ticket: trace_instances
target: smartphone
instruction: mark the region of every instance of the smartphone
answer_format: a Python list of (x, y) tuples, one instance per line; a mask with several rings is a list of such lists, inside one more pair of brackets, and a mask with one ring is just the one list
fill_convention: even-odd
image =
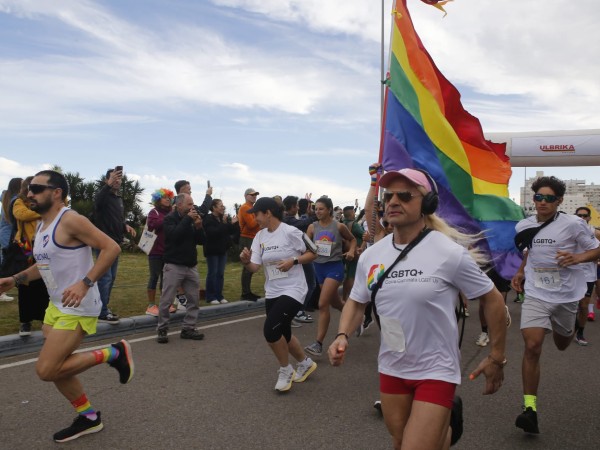
[(115, 171), (121, 171), (122, 173), (123, 169), (123, 166), (116, 166), (115, 169)]
[(210, 180), (207, 180), (207, 188), (210, 188), (211, 186)]

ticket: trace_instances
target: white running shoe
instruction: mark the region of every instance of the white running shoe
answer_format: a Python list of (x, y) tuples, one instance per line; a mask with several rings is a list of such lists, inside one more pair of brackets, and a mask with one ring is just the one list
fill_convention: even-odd
[(484, 332), (481, 332), (476, 341), (476, 345), (484, 347), (489, 343), (489, 337), (488, 333)]
[(295, 375), (295, 371), (291, 365), (286, 366), (288, 367), (281, 367), (278, 371), (278, 379), (276, 384), (275, 389), (281, 392), (288, 391), (292, 386), (293, 379)]
[(220, 300), (220, 304), (225, 304), (229, 303), (229, 301), (223, 298), (223, 299)]
[(310, 374), (316, 370), (317, 366), (316, 362), (307, 356), (305, 360), (297, 364), (296, 371), (293, 381), (299, 383), (305, 381)]
[(13, 297), (9, 296), (5, 293), (2, 293), (0, 296), (0, 301), (9, 302), (9, 301), (13, 301), (14, 299)]
[(215, 300), (217, 299), (210, 301), (209, 304), (212, 305), (218, 305), (220, 304), (219, 300)]

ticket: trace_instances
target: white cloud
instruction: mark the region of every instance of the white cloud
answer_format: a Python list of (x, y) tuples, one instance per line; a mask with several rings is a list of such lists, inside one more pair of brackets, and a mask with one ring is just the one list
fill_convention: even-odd
[[(276, 110), (294, 114), (307, 114), (330, 98), (337, 84), (357, 84), (353, 76), (316, 56), (280, 54), (229, 39), (205, 28), (166, 23), (165, 30), (149, 31), (120, 19), (107, 10), (91, 2), (25, 2), (1, 1), (4, 12), (39, 21), (60, 21), (69, 31), (78, 33), (82, 40), (44, 56), (0, 60), (0, 94), (4, 100), (0, 106), (0, 122), (5, 129), (19, 128), (24, 122), (36, 128), (64, 125), (70, 126), (100, 123), (138, 121), (145, 122), (161, 115), (162, 109), (175, 110), (191, 106), (211, 105), (232, 108)], [(71, 51), (83, 48), (87, 50), (85, 56)]]

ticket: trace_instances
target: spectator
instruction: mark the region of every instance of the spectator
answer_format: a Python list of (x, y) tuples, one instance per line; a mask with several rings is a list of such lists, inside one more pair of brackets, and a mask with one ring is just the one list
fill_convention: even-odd
[[(123, 177), (122, 167), (120, 170), (110, 169), (106, 172), (104, 184), (98, 192), (94, 200), (94, 217), (95, 225), (103, 232), (120, 245), (123, 240), (125, 232), (129, 233), (132, 237), (136, 237), (136, 231), (125, 222), (124, 207), (121, 195), (122, 175)], [(119, 260), (118, 255), (110, 267), (101, 277), (98, 281), (98, 286), (100, 293), (102, 305), (98, 321), (116, 325), (119, 321), (118, 315), (112, 312), (108, 306), (112, 289), (117, 275), (118, 264)], [(100, 250), (96, 248), (95, 253), (98, 258), (100, 254)]]
[[(149, 304), (146, 311), (147, 315), (158, 317), (158, 307), (156, 304), (156, 287), (160, 278), (161, 293), (163, 284), (162, 274), (164, 263), (163, 259), (165, 242), (163, 224), (165, 216), (171, 212), (174, 195), (172, 191), (162, 188), (155, 191), (152, 195), (152, 203), (155, 207), (148, 213), (147, 220), (148, 230), (153, 231), (157, 236), (153, 246), (148, 256), (149, 267), (150, 275), (147, 288), (147, 295)], [(177, 310), (172, 304), (170, 312), (173, 313)]]
[[(241, 252), (245, 248), (251, 249), (254, 237), (260, 228), (255, 219), (254, 215), (248, 212), (257, 200), (258, 192), (252, 188), (247, 188), (244, 194), (245, 198), (245, 203), (239, 209), (238, 214), (238, 218), (240, 229), (239, 247)], [(241, 286), (242, 290), (241, 295), (241, 300), (255, 301), (261, 297), (251, 291), (252, 272), (243, 267), (241, 277)]]
[[(212, 201), (213, 186), (208, 186), (207, 191), (206, 189), (204, 200), (200, 206), (194, 205), (194, 207), (202, 217), (203, 217), (209, 213)], [(192, 194), (192, 190), (190, 182), (185, 180), (178, 180), (174, 186), (176, 195), (183, 193), (191, 195)]]
[[(194, 207), (202, 219), (210, 212), (210, 208), (212, 201), (212, 197), (213, 189), (209, 181), (209, 185), (207, 188), (203, 202), (200, 206), (194, 204)], [(190, 182), (186, 180), (178, 180), (174, 186), (176, 195), (183, 193), (190, 195), (192, 194), (192, 190)], [(177, 289), (176, 299), (179, 304), (183, 306), (187, 303), (183, 288), (180, 285)]]
[[(34, 265), (33, 250), (34, 240), (40, 218), (38, 213), (30, 209), (30, 202), (27, 196), (29, 189), (30, 182), (34, 177), (30, 176), (23, 180), (21, 190), (19, 195), (14, 202), (12, 213), (17, 225), (17, 229), (14, 240), (21, 246), (24, 253), (27, 257), (28, 266)], [(19, 336), (27, 336), (31, 335), (32, 325), (33, 320), (44, 321), (45, 310), (48, 306), (49, 298), (48, 292), (43, 280), (39, 279), (31, 281), (28, 285), (22, 285), (18, 286), (18, 300), (20, 327), (19, 330)]]
[[(9, 182), (7, 190), (3, 190), (1, 199), (0, 232), (0, 268), (2, 265), (4, 253), (13, 239), (17, 229), (10, 219), (10, 214), (12, 211), (12, 207), (11, 203), (15, 200), (20, 191), (22, 180), (22, 178), (12, 178)], [(0, 294), (0, 301), (12, 301), (14, 298), (4, 293)]]
[(206, 215), (203, 224), (206, 238), (203, 249), (207, 265), (206, 290), (206, 302), (213, 305), (220, 304), (225, 304), (229, 302), (223, 295), (224, 279), (224, 275), (227, 259), (227, 251), (232, 245), (231, 235), (235, 234), (237, 226), (237, 217), (231, 217), (225, 214), (225, 207), (220, 199), (214, 199), (211, 204), (211, 210), (210, 214)]
[(180, 335), (181, 339), (201, 340), (205, 337), (195, 329), (198, 318), (199, 308), (199, 292), (200, 280), (197, 268), (197, 253), (196, 246), (202, 243), (205, 236), (202, 226), (202, 219), (194, 205), (192, 197), (188, 194), (183, 193), (178, 195), (175, 200), (175, 210), (165, 217), (163, 224), (165, 236), (165, 244), (163, 278), (163, 292), (160, 300), (157, 333), (158, 333), (157, 342), (163, 344), (168, 342), (168, 329), (170, 314), (169, 309), (177, 288), (181, 285), (186, 297), (186, 314), (183, 320), (183, 325)]

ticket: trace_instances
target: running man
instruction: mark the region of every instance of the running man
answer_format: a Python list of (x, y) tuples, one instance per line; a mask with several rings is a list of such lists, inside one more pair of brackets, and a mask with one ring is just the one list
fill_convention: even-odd
[[(119, 246), (109, 237), (91, 224), (89, 220), (66, 207), (65, 203), (68, 193), (68, 184), (63, 175), (51, 170), (44, 170), (36, 174), (29, 187), (28, 197), (31, 209), (41, 214), (41, 221), (33, 248), (36, 264), (10, 277), (0, 279), (0, 293), (20, 285), (42, 278), (46, 284), (51, 302), (47, 308), (42, 329), (45, 340), (36, 365), (36, 372), (41, 380), (53, 382), (58, 390), (73, 406), (78, 414), (72, 425), (54, 434), (55, 442), (66, 442), (84, 435), (98, 432), (103, 429), (100, 413), (91, 406), (77, 375), (98, 364), (107, 363), (118, 371), (121, 384), (127, 383), (133, 378), (134, 368), (130, 345), (124, 340), (103, 349), (74, 354), (86, 334), (95, 334), (99, 313), (102, 305), (96, 281), (107, 271), (120, 252)], [(94, 264), (91, 248), (101, 249), (100, 255)]]
[(519, 269), (513, 278), (511, 283), (516, 292), (525, 292), (521, 318), (521, 330), (525, 346), (522, 364), (522, 376), (524, 400), (523, 411), (517, 418), (515, 425), (528, 433), (539, 433), (536, 402), (541, 370), (540, 359), (545, 335), (551, 333), (556, 347), (562, 351), (569, 346), (573, 338), (579, 300), (585, 295), (586, 287), (583, 263), (595, 260), (600, 256), (600, 247), (584, 222), (575, 216), (559, 213), (558, 209), (563, 200), (566, 189), (565, 182), (551, 176), (538, 178), (532, 185), (533, 198), (537, 214), (520, 221), (516, 226), (515, 242), (519, 248), (528, 250)]

